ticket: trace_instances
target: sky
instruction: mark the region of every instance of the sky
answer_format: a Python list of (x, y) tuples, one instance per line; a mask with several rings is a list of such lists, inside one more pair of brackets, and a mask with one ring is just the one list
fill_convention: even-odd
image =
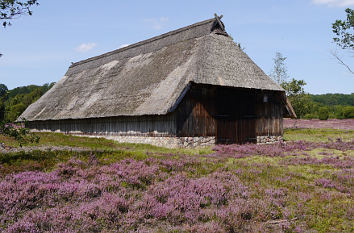
[(13, 25), (5, 28), (0, 28), (0, 51), (3, 55), (0, 59), (0, 83), (7, 85), (9, 89), (30, 84), (43, 85), (44, 83), (57, 82), (64, 75), (71, 63), (107, 52), (207, 19), (212, 18), (215, 13), (225, 15), (222, 19), (228, 32), (236, 42), (240, 43), (252, 60), (267, 74), (271, 72), (274, 62), (275, 53), (279, 52), (286, 57), (287, 70), (289, 77), (303, 80), (307, 83), (305, 90), (311, 94), (334, 93), (354, 93), (354, 75), (349, 73), (330, 53), (335, 51), (349, 66), (354, 67), (353, 53), (339, 49), (332, 41), (333, 34), (331, 30), (332, 23), (337, 19), (345, 19), (345, 7), (354, 8), (354, 0), (228, 0), (211, 1), (207, 0), (149, 1), (127, 1), (107, 0), (103, 1), (83, 0), (53, 0), (49, 1), (39, 0), (40, 5), (33, 8), (33, 15), (20, 17), (13, 21)]

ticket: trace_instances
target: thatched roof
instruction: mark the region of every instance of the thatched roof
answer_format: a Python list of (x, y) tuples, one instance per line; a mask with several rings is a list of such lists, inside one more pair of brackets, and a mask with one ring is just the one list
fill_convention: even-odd
[(265, 74), (234, 42), (226, 33), (220, 30), (220, 26), (215, 19), (209, 19), (126, 47), (75, 63), (70, 66), (64, 77), (36, 102), (28, 107), (19, 119), (40, 120), (75, 119), (116, 116), (159, 115), (166, 114), (172, 110), (188, 84), (192, 82), (196, 83), (266, 90), (284, 91)]

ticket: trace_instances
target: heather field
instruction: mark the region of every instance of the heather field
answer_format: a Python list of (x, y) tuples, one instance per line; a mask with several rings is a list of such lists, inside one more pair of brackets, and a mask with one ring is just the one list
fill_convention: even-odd
[(318, 128), (316, 129), (323, 128), (337, 129), (348, 130), (354, 130), (354, 119), (331, 119), (325, 120), (313, 119), (309, 120), (303, 119), (284, 119), (284, 128)]
[(40, 144), (21, 149), (11, 138), (0, 136), (0, 140), (8, 147), (0, 153), (0, 232), (7, 232), (353, 232), (354, 203), (353, 198), (354, 130), (318, 129), (286, 129), (284, 143), (265, 145), (232, 145), (209, 148), (188, 150), (168, 149), (145, 145), (119, 144), (109, 140), (79, 137), (50, 133), (41, 133)]

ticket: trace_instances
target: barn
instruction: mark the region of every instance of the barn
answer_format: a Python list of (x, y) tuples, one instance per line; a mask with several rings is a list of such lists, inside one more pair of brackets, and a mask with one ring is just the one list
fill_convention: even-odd
[(214, 18), (200, 22), (94, 57), (72, 64), (62, 79), (37, 101), (28, 107), (19, 118), (19, 121), (26, 121), (26, 126), (34, 130), (59, 132), (110, 138), (122, 142), (147, 143), (160, 146), (175, 147), (191, 147), (209, 145), (217, 143), (223, 144), (256, 142), (261, 143), (279, 141), (283, 133), (283, 117), (295, 117), (295, 113), (285, 95), (284, 90), (267, 76), (239, 47), (227, 33), (221, 18), (216, 15)]

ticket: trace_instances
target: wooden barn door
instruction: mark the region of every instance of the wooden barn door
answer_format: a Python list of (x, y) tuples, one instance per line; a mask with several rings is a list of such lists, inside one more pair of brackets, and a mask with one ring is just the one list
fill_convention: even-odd
[(241, 144), (256, 141), (256, 123), (255, 104), (255, 100), (254, 95), (248, 92), (235, 92), (235, 90), (229, 91), (223, 91), (218, 93), (215, 120), (216, 118), (216, 143), (221, 144)]
[(216, 138), (216, 143), (219, 144), (233, 144), (238, 142), (237, 123), (238, 122), (226, 115), (217, 115), (216, 118), (217, 127)]

